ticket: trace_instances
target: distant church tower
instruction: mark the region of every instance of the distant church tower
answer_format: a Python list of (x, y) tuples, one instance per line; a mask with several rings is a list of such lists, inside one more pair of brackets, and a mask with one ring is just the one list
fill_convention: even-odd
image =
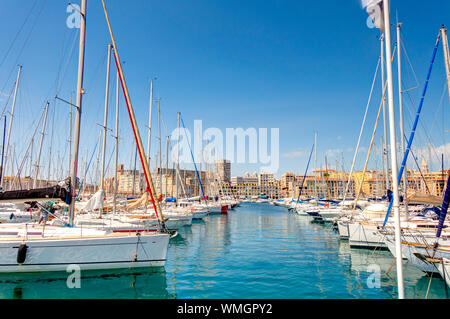
[(430, 171), (428, 171), (428, 166), (425, 160), (424, 156), (422, 156), (421, 167), (422, 173), (426, 174)]

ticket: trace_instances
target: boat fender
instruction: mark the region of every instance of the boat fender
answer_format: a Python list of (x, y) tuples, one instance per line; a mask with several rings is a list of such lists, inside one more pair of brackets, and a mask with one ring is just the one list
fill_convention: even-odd
[(175, 230), (171, 230), (170, 232), (169, 230), (170, 238), (168, 239), (171, 239), (177, 236), (178, 236), (178, 232)]
[(22, 243), (18, 248), (17, 259), (17, 263), (19, 264), (23, 264), (25, 262), (26, 258), (27, 251), (28, 247), (25, 243)]
[(14, 213), (11, 213), (9, 217), (10, 220), (14, 219), (15, 217)]

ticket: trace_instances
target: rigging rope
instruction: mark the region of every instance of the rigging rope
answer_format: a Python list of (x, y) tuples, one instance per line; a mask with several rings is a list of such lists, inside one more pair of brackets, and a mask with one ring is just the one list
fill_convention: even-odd
[(362, 135), (365, 124), (366, 119), (372, 96), (373, 91), (378, 71), (380, 65), (381, 57), (379, 57), (377, 64), (376, 70), (374, 75), (368, 100), (366, 107), (365, 112), (358, 139), (357, 145), (353, 158), (348, 180), (344, 194), (343, 199), (345, 202), (346, 197), (351, 181), (351, 179), (357, 155), (359, 148)]
[[(84, 176), (87, 176), (88, 171), (89, 171), (90, 165), (94, 156), (96, 149), (98, 145), (98, 140), (97, 143), (96, 143), (90, 159), (86, 168)], [(82, 180), (77, 194), (76, 196), (76, 200), (78, 198), (80, 194), (83, 187), (84, 187), (85, 179), (87, 179), (87, 177), (86, 178)]]
[[(187, 193), (185, 189), (184, 183), (181, 178), (180, 173), (179, 167), (179, 163), (177, 161), (177, 164), (175, 166), (176, 170), (175, 174), (178, 178), (180, 182), (182, 188), (183, 194), (184, 192), (185, 197), (187, 197)], [(160, 113), (161, 121), (163, 125), (165, 133), (167, 138), (169, 137), (166, 125), (165, 124), (164, 119), (162, 113)], [(168, 139), (169, 143), (169, 148), (171, 154), (173, 149), (172, 144), (170, 139)], [(177, 133), (180, 134), (180, 132)], [(175, 179), (177, 179), (176, 177)]]
[(203, 187), (200, 176), (199, 175), (192, 150), (190, 143), (187, 137), (187, 133), (184, 122), (184, 121), (180, 114), (180, 116), (181, 122), (184, 129), (184, 130), (190, 151), (193, 162), (198, 180), (199, 182), (203, 197), (204, 200), (208, 210), (209, 212), (209, 210)]
[(313, 144), (309, 157), (307, 164), (307, 165), (304, 176), (303, 177), (297, 200), (295, 207), (296, 208), (299, 201), (300, 196), (302, 192), (304, 183), (305, 181), (309, 166), (312, 154), (313, 154), (315, 144), (313, 142)]

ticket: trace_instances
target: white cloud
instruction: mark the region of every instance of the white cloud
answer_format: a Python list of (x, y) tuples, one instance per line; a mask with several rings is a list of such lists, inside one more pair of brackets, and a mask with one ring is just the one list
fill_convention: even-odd
[(289, 153), (284, 153), (283, 152), (282, 157), (292, 158), (296, 158), (305, 156), (306, 154), (305, 152), (301, 150), (296, 150), (298, 151), (287, 152)]
[(342, 149), (330, 149), (325, 152), (325, 154), (326, 156), (331, 157), (336, 157), (340, 156), (343, 151)]

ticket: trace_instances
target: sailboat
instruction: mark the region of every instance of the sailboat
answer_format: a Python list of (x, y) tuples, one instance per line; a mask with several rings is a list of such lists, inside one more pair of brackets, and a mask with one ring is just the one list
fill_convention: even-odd
[[(166, 228), (160, 207), (158, 202), (153, 200), (155, 192), (148, 166), (145, 160), (142, 162), (148, 185), (148, 191), (152, 199), (153, 205), (160, 222), (161, 231), (155, 232), (141, 232), (124, 234), (79, 227), (73, 227), (75, 215), (75, 196), (78, 155), (82, 100), (86, 22), (86, 0), (81, 0), (81, 16), (79, 58), (77, 90), (77, 106), (76, 113), (72, 167), (72, 196), (69, 225), (65, 227), (51, 226), (43, 224), (12, 224), (0, 225), (0, 272), (30, 272), (53, 271), (65, 271), (69, 265), (77, 264), (81, 270), (127, 268), (159, 266), (164, 266), (165, 262), (170, 235)], [(139, 133), (115, 42), (105, 4), (103, 1), (104, 11), (114, 50), (114, 55), (126, 101), (129, 114), (139, 151), (141, 159), (145, 158)]]

